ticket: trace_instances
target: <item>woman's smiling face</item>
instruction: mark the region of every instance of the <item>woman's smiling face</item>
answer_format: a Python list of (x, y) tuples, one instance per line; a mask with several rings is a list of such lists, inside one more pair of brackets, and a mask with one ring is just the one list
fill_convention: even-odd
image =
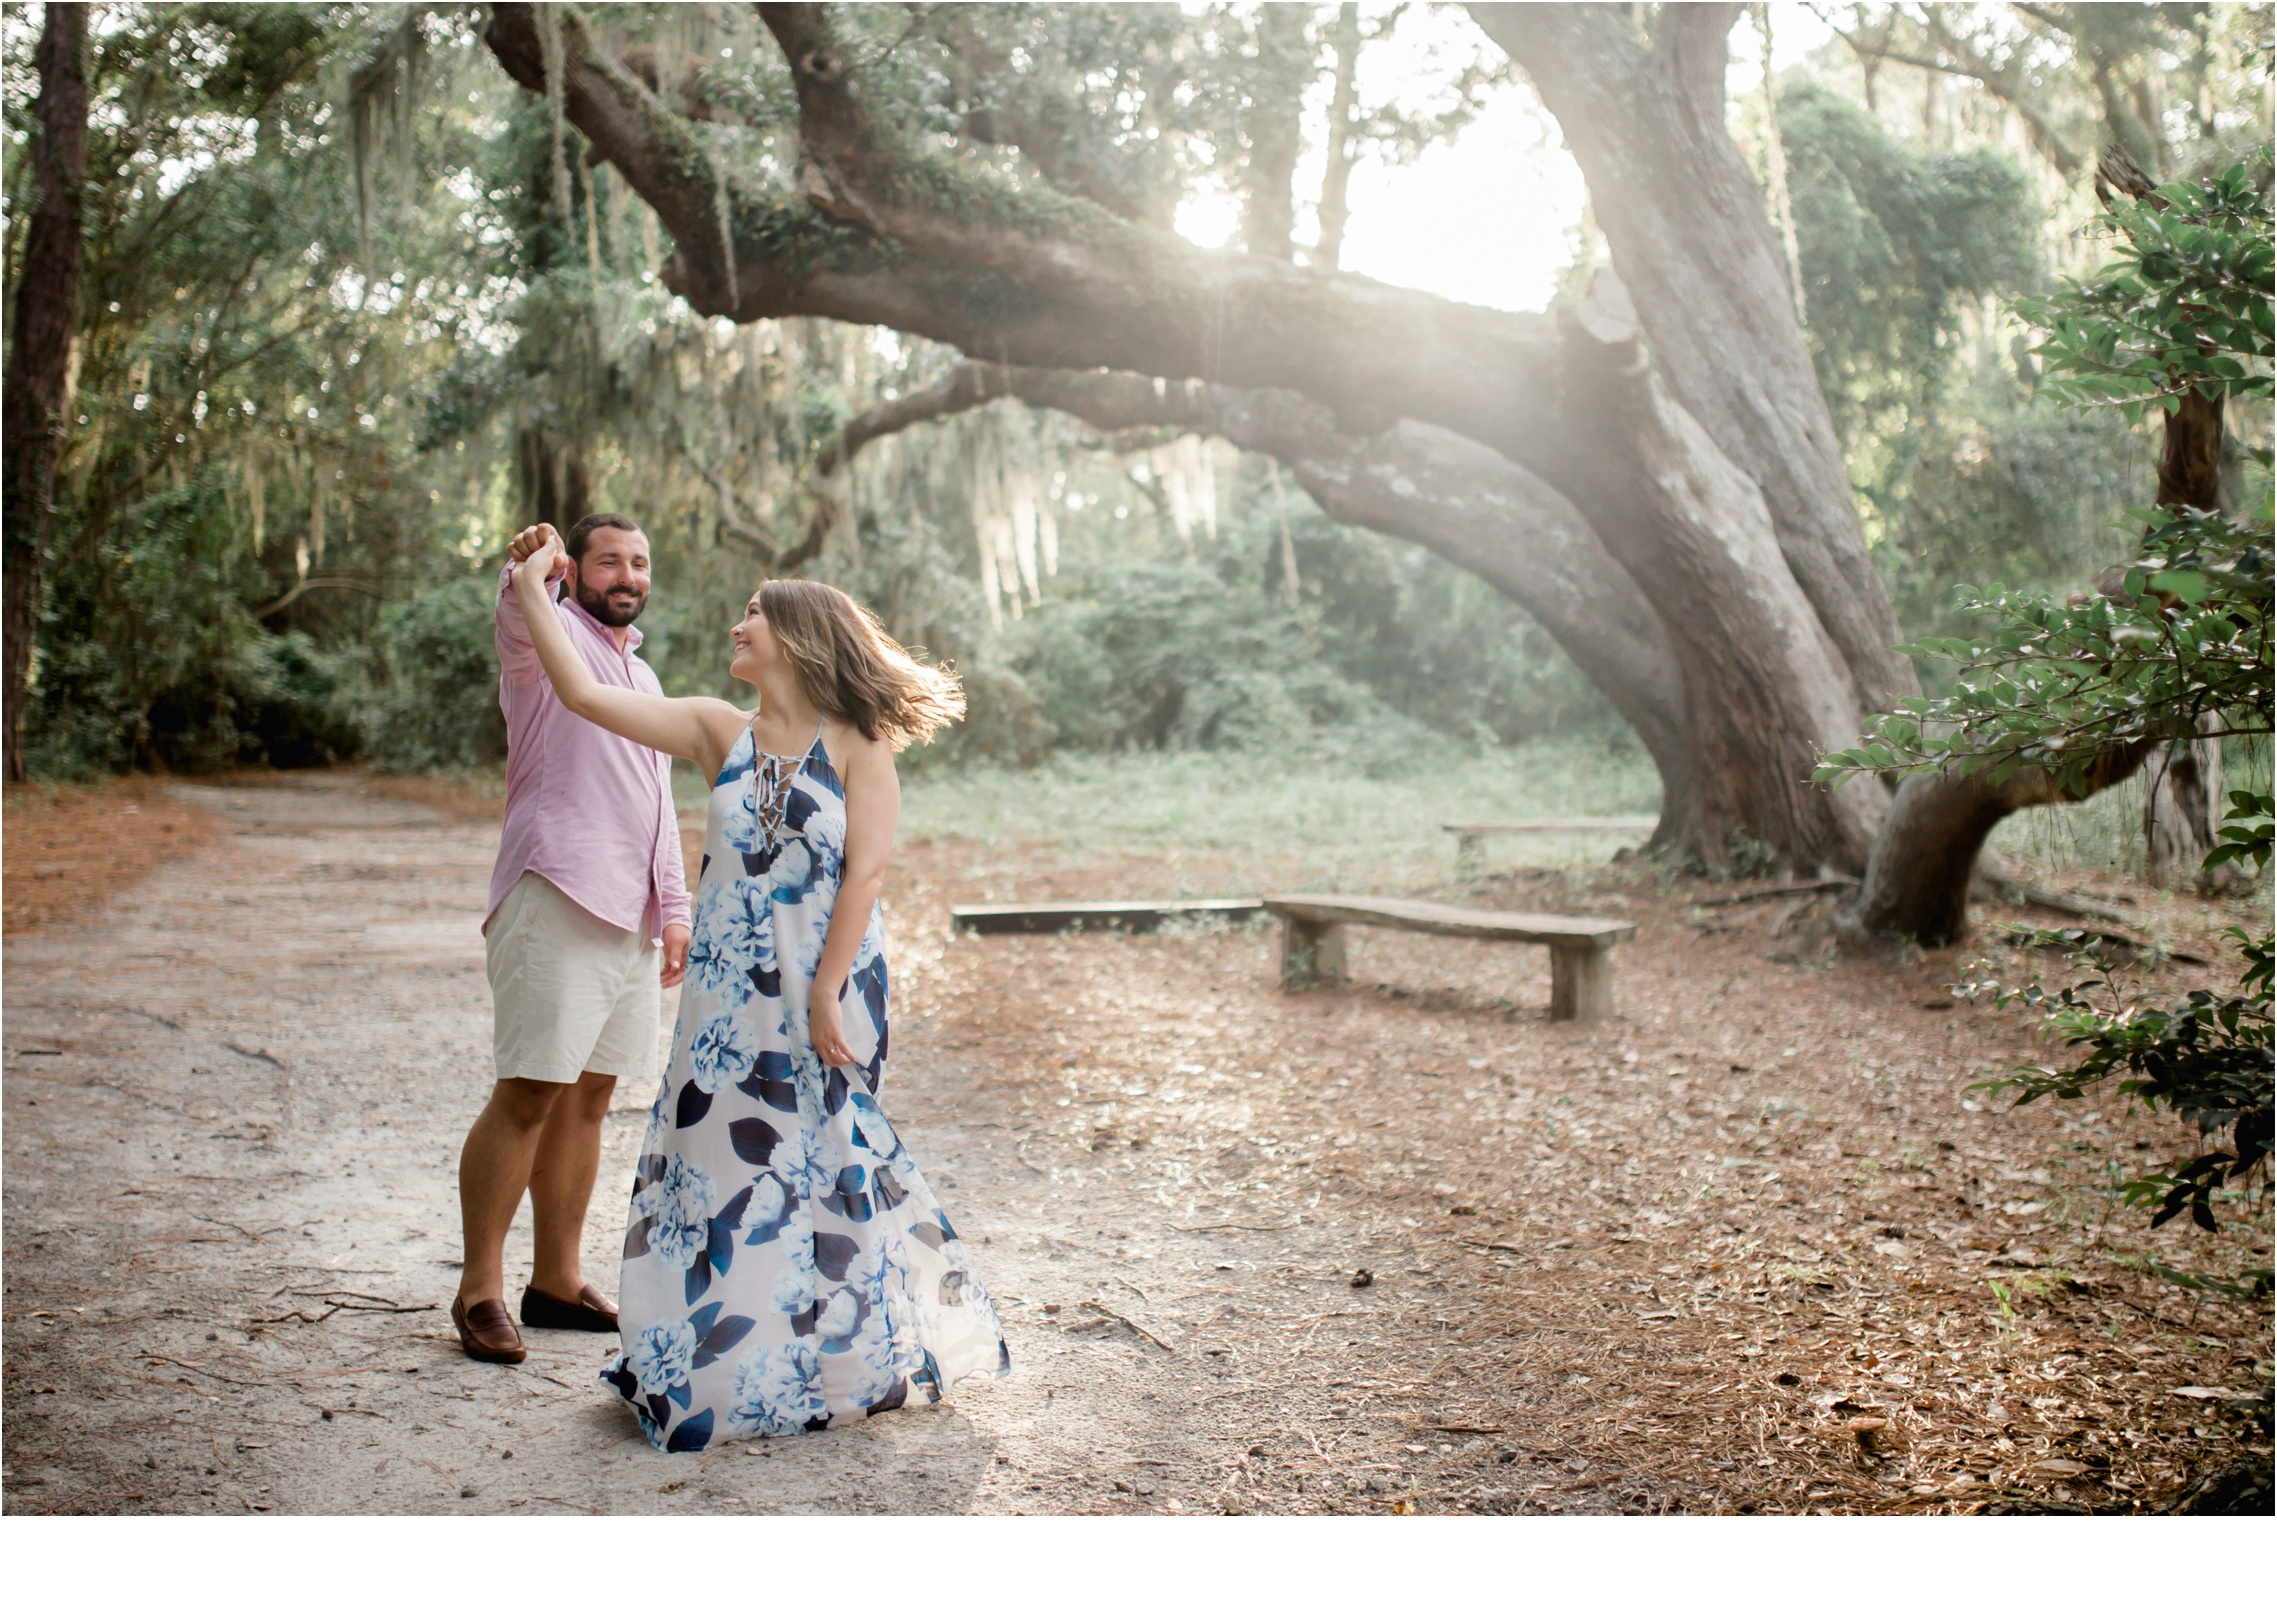
[(755, 685), (760, 675), (781, 668), (783, 661), (780, 645), (761, 610), (759, 595), (755, 592), (748, 602), (744, 616), (730, 631), (734, 649), (729, 671), (731, 676)]

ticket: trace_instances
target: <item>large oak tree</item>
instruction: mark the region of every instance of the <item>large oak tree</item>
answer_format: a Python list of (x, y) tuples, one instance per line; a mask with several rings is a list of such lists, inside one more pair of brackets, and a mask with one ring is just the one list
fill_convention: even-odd
[[(974, 360), (932, 399), (890, 407), (877, 429), (1007, 392), (1112, 427), (1147, 423), (1212, 431), (1287, 463), (1330, 514), (1423, 544), (1490, 580), (1534, 614), (1626, 715), (1662, 770), (1665, 803), (1657, 844), (1720, 865), (1744, 847), (1791, 869), (1865, 870), (1887, 819), (1889, 792), (1870, 777), (1829, 792), (1808, 784), (1818, 751), (1850, 742), (1863, 717), (1916, 690), (1886, 596), (1872, 567), (1760, 189), (1726, 127), (1725, 62), (1737, 5), (1661, 6), (1647, 32), (1629, 7), (1478, 4), (1469, 13), (1536, 86), (1583, 169), (1613, 265), (1586, 294), (1542, 316), (1494, 311), (1291, 261), (1284, 223), (1250, 224), (1259, 251), (1200, 250), (1072, 158), (1066, 121), (1004, 112), (965, 126), (999, 147), (1035, 143), (1027, 178), (908, 134), (833, 7), (766, 3), (756, 9), (788, 65), (796, 100), (796, 166), (785, 182), (721, 168), (685, 118), (593, 34), (576, 10), (497, 4), (486, 38), (504, 69), (533, 92), (558, 96), (566, 117), (656, 211), (675, 239), (664, 278), (698, 310), (744, 321), (801, 314), (880, 324), (956, 346)], [(1906, 847), (1881, 850), (1883, 871), (1928, 865)], [(1278, 175), (1280, 146), (1262, 141), (1257, 164)]]

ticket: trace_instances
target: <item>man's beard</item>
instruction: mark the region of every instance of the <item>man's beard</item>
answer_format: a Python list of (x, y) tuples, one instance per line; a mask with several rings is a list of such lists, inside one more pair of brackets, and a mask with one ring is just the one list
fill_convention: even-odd
[(609, 593), (589, 591), (580, 583), (573, 590), (577, 604), (603, 626), (613, 629), (620, 629), (631, 625), (645, 607), (647, 594), (620, 587)]

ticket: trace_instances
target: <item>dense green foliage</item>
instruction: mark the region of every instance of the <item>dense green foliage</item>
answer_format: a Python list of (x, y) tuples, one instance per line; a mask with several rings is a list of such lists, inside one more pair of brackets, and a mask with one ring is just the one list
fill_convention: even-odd
[[(1877, 721), (1860, 746), (1829, 755), (1821, 780), (1866, 770), (2045, 771), (2076, 791), (2102, 762), (2162, 739), (2202, 733), (2269, 736), (2277, 717), (2272, 681), (2272, 503), (2266, 450), (2258, 452), (2262, 483), (2245, 516), (2172, 507), (2149, 513), (2136, 556), (2104, 589), (2064, 601), (2008, 591), (1974, 604), (1993, 622), (1987, 634), (1915, 645), (1915, 656), (1950, 658), (1962, 668), (1951, 697), (1911, 701)], [(2119, 253), (2100, 273), (2035, 306), (2049, 333), (2041, 348), (2052, 388), (2085, 404), (2173, 411), (2187, 392), (2238, 402), (2272, 397), (2271, 204), (2266, 151), (2258, 174), (2240, 164), (2203, 185), (2179, 183), (2111, 212)], [(2193, 1159), (2128, 1187), (2130, 1196), (2158, 1204), (2157, 1224), (2185, 1212), (2211, 1230), (2215, 1195), (2267, 1163), (2272, 1129), (2271, 935), (2232, 930), (2244, 962), (2235, 994), (2195, 993), (2176, 1007), (2141, 1006), (2107, 975), (2049, 994), (2035, 987), (2002, 995), (2046, 1010), (2048, 1031), (2080, 1054), (2068, 1068), (2024, 1067), (1998, 1085), (2025, 1100), (2072, 1096), (2121, 1074), (2120, 1092), (2189, 1120), (2213, 1143)], [(2244, 790), (2232, 794), (2222, 836), (2207, 863), (2269, 864), (2272, 799)]]
[(2116, 261), (2089, 281), (2029, 309), (2049, 327), (2040, 351), (2051, 370), (2050, 390), (2077, 404), (2115, 404), (2135, 420), (2154, 404), (2170, 412), (2189, 390), (2239, 400), (2271, 398), (2270, 360), (2277, 347), (2271, 292), (2277, 265), (2270, 234), (2270, 149), (2264, 147), (2251, 166), (2241, 162), (2200, 184), (2169, 184), (2140, 201), (2117, 196), (2109, 204)]
[[(1904, 628), (1919, 634), (1959, 628), (1956, 589), (1994, 569), (2003, 583), (2041, 589), (2075, 582), (2094, 564), (2107, 511), (2135, 496), (2124, 423), (2063, 410), (2039, 391), (2022, 332), (2011, 332), (2000, 305), (2039, 284), (2044, 250), (2038, 198), (2013, 157), (1988, 147), (1944, 152), (1899, 139), (1866, 109), (1825, 88), (1790, 76), (1778, 96), (1779, 128), (1787, 153), (1813, 359), (1840, 436), (1870, 542)], [(1934, 690), (1942, 672), (1926, 662), (1920, 672)]]
[[(2216, 177), (2266, 139), (2271, 46), (2267, 5), (1853, 6), (1821, 13), (1842, 37), (1781, 78), (1776, 112), (1787, 149), (1811, 336), (1875, 556), (1907, 635), (1961, 636), (1972, 618), (1966, 597), (1993, 588), (2061, 594), (2085, 586), (2109, 560), (2112, 514), (2148, 502), (2157, 436), (2115, 412), (2077, 412), (2043, 384), (2043, 361), (2016, 302), (2092, 252), (2098, 201), (2089, 182), (2101, 149), (2116, 142), (2157, 179)], [(1916, 664), (1926, 689), (1945, 690), (1952, 665), (1928, 658)], [(1750, 101), (1741, 134), (1760, 153), (1762, 108)]]
[(1778, 103), (1779, 129), (1787, 150), (1808, 317), (1820, 382), (1864, 493), (1879, 508), (1893, 496), (1897, 468), (1915, 459), (1951, 368), (1945, 349), (1957, 347), (1965, 320), (1989, 296), (2025, 288), (2035, 277), (2038, 243), (2028, 187), (2015, 162), (1994, 151), (1926, 152), (1893, 138), (1866, 109), (1822, 88), (1803, 82), (1784, 89)]
[(1232, 518), (1214, 541), (1198, 533), (1189, 548), (1137, 512), (1115, 524), (1120, 535), (1076, 545), (1044, 602), (996, 636), (982, 636), (980, 624), (938, 625), (930, 644), (979, 674), (976, 722), (991, 729), (948, 746), (1004, 758), (1034, 757), (1053, 747), (1266, 747), (1327, 726), (1386, 731), (1405, 725), (1491, 746), (1560, 733), (1599, 733), (1618, 746), (1634, 746), (1608, 704), (1523, 614), (1478, 581), (1416, 550), (1328, 522), (1308, 502), (1291, 501), (1291, 541), (1301, 584), (1294, 604), (1286, 597), (1273, 499), (1259, 474), (1235, 485)]
[[(380, 599), (412, 589), (439, 549), (429, 527), (449, 465), (418, 462), (407, 440), (413, 392), (443, 354), (480, 333), (482, 314), (504, 292), (476, 235), (437, 209), (391, 217), (395, 271), (383, 276), (360, 263), (350, 181), (324, 80), (335, 52), (362, 36), (347, 7), (203, 5), (105, 8), (91, 48), (87, 262), (73, 432), (66, 445), (37, 656), (29, 742), (35, 768), (52, 774), (156, 764), (194, 770), (240, 763), (308, 764), (353, 756), (363, 748), (363, 641)], [(9, 212), (20, 218), (26, 109), (24, 60), (9, 60)], [(437, 156), (463, 141), (463, 127), (445, 119)]]

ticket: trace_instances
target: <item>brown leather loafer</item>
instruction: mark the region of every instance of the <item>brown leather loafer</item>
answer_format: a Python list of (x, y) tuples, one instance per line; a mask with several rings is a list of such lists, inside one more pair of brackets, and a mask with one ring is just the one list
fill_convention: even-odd
[(533, 1328), (615, 1333), (620, 1329), (616, 1309), (591, 1284), (582, 1286), (578, 1302), (566, 1301), (532, 1287), (526, 1288), (521, 1300), (520, 1318), (523, 1325)]
[(463, 1351), (474, 1360), (491, 1363), (514, 1364), (526, 1359), (527, 1349), (502, 1299), (482, 1299), (470, 1305), (462, 1299), (454, 1299), (451, 1314)]

